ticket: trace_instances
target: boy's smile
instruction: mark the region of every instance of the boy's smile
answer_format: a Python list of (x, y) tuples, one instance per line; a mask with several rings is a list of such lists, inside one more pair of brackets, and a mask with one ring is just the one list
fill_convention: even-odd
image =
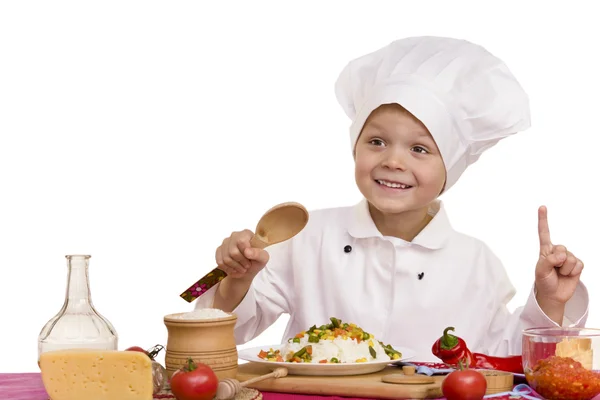
[(375, 181), (381, 186), (385, 189), (387, 188), (392, 189), (392, 193), (394, 190), (398, 192), (405, 191), (413, 187), (413, 186), (400, 182), (391, 181), (391, 180), (376, 179)]
[[(375, 109), (367, 120), (357, 141), (355, 153), (355, 178), (359, 189), (370, 204), (372, 216), (380, 231), (386, 230), (383, 225), (397, 226), (402, 224), (404, 230), (413, 231), (425, 219), (429, 204), (437, 198), (443, 189), (445, 181), (445, 167), (435, 141), (425, 126), (414, 116), (397, 104), (387, 104)], [(404, 236), (413, 236), (405, 232)], [(389, 234), (393, 233), (387, 229)]]

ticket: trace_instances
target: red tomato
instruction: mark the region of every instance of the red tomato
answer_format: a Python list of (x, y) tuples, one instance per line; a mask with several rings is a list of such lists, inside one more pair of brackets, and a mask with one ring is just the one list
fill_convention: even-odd
[(144, 354), (149, 355), (147, 351), (144, 349), (138, 346), (133, 346), (128, 348), (124, 351), (136, 351), (146, 353)]
[(447, 400), (481, 400), (485, 395), (487, 387), (487, 382), (483, 374), (471, 369), (464, 369), (455, 371), (449, 374), (442, 382), (442, 391)]
[(176, 371), (172, 376), (170, 381), (171, 391), (177, 400), (212, 400), (216, 393), (219, 381), (215, 373), (208, 365), (201, 363), (196, 363), (190, 358), (187, 365)]

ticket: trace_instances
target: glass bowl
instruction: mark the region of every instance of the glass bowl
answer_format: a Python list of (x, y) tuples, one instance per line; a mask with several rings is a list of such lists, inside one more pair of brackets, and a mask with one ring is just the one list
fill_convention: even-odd
[(522, 342), (522, 352), (524, 373), (528, 384), (539, 394), (548, 400), (590, 400), (600, 394), (600, 329), (551, 327), (553, 328), (536, 328), (524, 330)]

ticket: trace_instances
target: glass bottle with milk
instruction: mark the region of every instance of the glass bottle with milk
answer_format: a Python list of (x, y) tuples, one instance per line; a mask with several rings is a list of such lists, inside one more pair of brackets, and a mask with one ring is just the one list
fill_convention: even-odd
[(91, 298), (88, 272), (90, 255), (66, 255), (67, 261), (68, 273), (66, 294), (64, 303), (61, 309), (53, 318), (48, 321), (41, 331), (38, 338), (38, 356), (47, 351), (79, 348), (109, 350), (117, 350), (118, 344), (118, 335), (111, 323), (94, 308)]

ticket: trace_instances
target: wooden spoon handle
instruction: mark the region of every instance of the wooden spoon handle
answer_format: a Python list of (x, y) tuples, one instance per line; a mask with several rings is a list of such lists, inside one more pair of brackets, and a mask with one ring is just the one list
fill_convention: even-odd
[(278, 368), (273, 371), (274, 372), (257, 377), (247, 380), (241, 383), (241, 386), (244, 387), (250, 384), (267, 379), (272, 378), (277, 378), (286, 376), (288, 371), (287, 368)]
[(180, 294), (180, 297), (190, 303), (195, 300), (207, 291), (218, 283), (227, 276), (226, 272), (222, 270), (217, 267), (208, 273), (199, 280), (190, 286), (190, 287)]
[(250, 243), (251, 247), (263, 249), (269, 245), (269, 244), (262, 240), (261, 240), (257, 234), (256, 234), (251, 238)]
[[(182, 293), (180, 295), (183, 299), (190, 303), (195, 300), (218, 283), (227, 276), (226, 272), (216, 267), (192, 285)], [(255, 234), (251, 239), (250, 243), (252, 247), (263, 249), (269, 245), (263, 241)]]

